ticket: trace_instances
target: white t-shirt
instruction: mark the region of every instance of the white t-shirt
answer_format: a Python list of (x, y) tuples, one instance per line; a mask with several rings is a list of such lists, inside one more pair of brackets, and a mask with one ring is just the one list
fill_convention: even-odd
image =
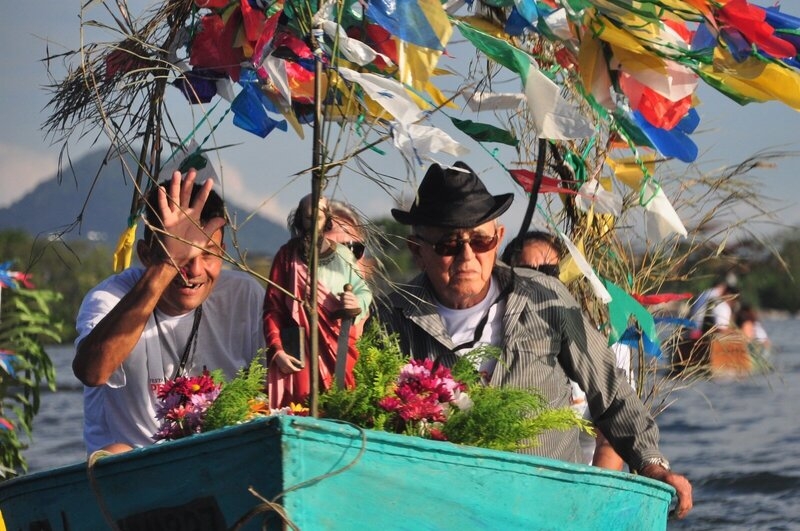
[(712, 314), (715, 326), (722, 328), (730, 328), (732, 320), (733, 314), (730, 304), (726, 301), (719, 301), (712, 309)]
[[(490, 345), (501, 346), (503, 338), (503, 320), (506, 303), (505, 299), (498, 301), (499, 291), (493, 277), (486, 298), (476, 305), (465, 309), (454, 309), (446, 307), (437, 302), (437, 310), (444, 323), (447, 332), (456, 346), (471, 342), (475, 339), (476, 329), (484, 315), (489, 314), (481, 335), (472, 346), (459, 350), (456, 354), (463, 355), (480, 346)], [(497, 363), (497, 358), (487, 358), (478, 362), (476, 367), (485, 381), (489, 380)]]
[[(84, 388), (84, 438), (89, 453), (114, 442), (122, 442), (137, 446), (153, 445), (152, 437), (158, 429), (155, 413), (156, 408), (155, 383), (172, 377), (191, 331), (194, 315), (194, 310), (184, 315), (171, 317), (158, 313), (158, 328), (154, 316), (150, 317), (139, 341), (130, 354), (105, 385)], [(240, 368), (246, 367), (264, 346), (262, 319), (264, 289), (253, 277), (241, 272), (222, 270), (213, 290), (203, 305), (203, 314), (198, 328), (197, 345), (186, 366), (186, 374), (199, 376), (206, 365), (209, 370), (222, 369), (227, 378), (232, 378)], [(131, 268), (102, 282), (87, 294), (78, 313), (76, 347), (134, 285), (144, 272), (142, 268)]]

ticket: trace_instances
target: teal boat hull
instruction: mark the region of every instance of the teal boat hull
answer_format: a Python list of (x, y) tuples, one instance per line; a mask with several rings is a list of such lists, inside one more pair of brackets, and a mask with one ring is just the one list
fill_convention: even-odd
[(335, 421), (285, 416), (263, 419), (98, 460), (90, 470), (82, 463), (28, 475), (0, 484), (0, 510), (8, 530), (50, 529), (55, 530), (108, 529), (111, 519), (123, 530), (178, 530), (227, 529), (242, 521), (244, 529), (261, 529), (265, 519), (271, 529), (282, 529), (284, 520), (302, 529), (423, 529), (666, 530), (667, 512), (674, 492), (669, 486), (646, 478), (532, 456), (482, 449), (364, 430)]

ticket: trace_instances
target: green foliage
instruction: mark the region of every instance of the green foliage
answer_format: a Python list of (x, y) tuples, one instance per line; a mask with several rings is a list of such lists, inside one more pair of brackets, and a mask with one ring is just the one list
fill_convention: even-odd
[[(488, 346), (476, 349), (459, 359), (450, 372), (454, 379), (465, 384), (473, 404), (471, 408), (463, 410), (451, 405), (448, 421), (443, 424), (443, 432), (449, 441), (455, 443), (511, 451), (534, 446), (538, 435), (549, 429), (564, 430), (579, 428), (591, 432), (589, 425), (569, 408), (554, 410), (549, 408), (547, 401), (535, 390), (487, 387), (482, 384), (472, 361), (476, 358), (492, 357), (499, 358), (500, 348)], [(354, 376), (357, 383), (355, 389), (331, 389), (320, 395), (320, 407), (325, 417), (346, 420), (362, 427), (384, 431), (393, 431), (404, 424), (378, 405), (379, 401), (392, 392), (401, 369), (408, 361), (401, 351), (396, 336), (390, 336), (374, 321), (358, 342), (360, 357), (354, 368)]]
[(354, 377), (357, 384), (353, 390), (332, 388), (319, 396), (319, 406), (323, 416), (347, 421), (363, 427), (379, 430), (385, 430), (390, 414), (378, 405), (379, 400), (388, 395), (394, 385), (401, 368), (407, 361), (401, 351), (396, 335), (389, 335), (373, 320), (364, 332), (357, 344), (360, 355), (354, 369)]
[(450, 415), (442, 430), (448, 440), (455, 443), (509, 451), (514, 451), (536, 446), (538, 435), (548, 430), (568, 430), (576, 427), (591, 433), (590, 424), (577, 416), (570, 408), (551, 409), (546, 399), (535, 389), (502, 388), (486, 386), (480, 383), (480, 375), (475, 369), (474, 359), (495, 358), (499, 362), (501, 350), (493, 346), (484, 346), (475, 349), (458, 360), (451, 370), (453, 377), (467, 386), (467, 393), (474, 404), (467, 409), (452, 408)]
[(547, 430), (566, 430), (578, 428), (591, 432), (588, 423), (576, 415), (570, 408), (550, 409), (546, 400), (537, 390), (477, 385), (469, 388), (468, 393), (473, 402), (472, 407), (464, 410), (452, 408), (448, 420), (443, 426), (442, 430), (448, 440), (455, 443), (507, 451), (514, 451), (537, 446), (537, 436)]
[(474, 349), (459, 358), (451, 369), (451, 374), (454, 379), (465, 384), (469, 388), (480, 384), (480, 375), (475, 368), (479, 361), (483, 359), (492, 358), (501, 363), (501, 357), (502, 351), (499, 347), (490, 345), (484, 345)]
[(0, 480), (15, 476), (20, 470), (27, 471), (27, 463), (22, 454), (26, 446), (20, 438), (22, 432), (31, 440), (33, 421), (40, 407), (40, 386), (46, 384), (51, 391), (55, 391), (55, 370), (43, 347), (44, 343), (58, 343), (64, 325), (54, 320), (51, 309), (54, 303), (60, 300), (60, 295), (51, 291), (19, 289), (14, 291), (4, 290), (2, 307), (0, 311), (0, 350), (13, 353), (4, 359), (10, 364), (10, 372), (0, 366), (0, 417), (11, 423), (13, 429), (0, 429)]
[(16, 258), (19, 264), (19, 270), (32, 273), (33, 284), (39, 289), (46, 289), (60, 293), (62, 298), (57, 301), (51, 301), (50, 310), (53, 320), (69, 324), (60, 334), (61, 341), (70, 342), (77, 336), (73, 324), (79, 307), (86, 293), (97, 284), (112, 273), (111, 263), (112, 251), (107, 247), (94, 244), (86, 241), (54, 242), (41, 239), (34, 239), (25, 232), (17, 230), (0, 231), (0, 257), (7, 259)]
[[(202, 431), (208, 431), (240, 423), (248, 419), (251, 413), (250, 406), (251, 401), (263, 392), (266, 382), (267, 370), (258, 357), (252, 361), (248, 369), (240, 369), (235, 378), (223, 385), (219, 395), (209, 408), (207, 412)], [(213, 378), (218, 382), (219, 375), (215, 374)]]

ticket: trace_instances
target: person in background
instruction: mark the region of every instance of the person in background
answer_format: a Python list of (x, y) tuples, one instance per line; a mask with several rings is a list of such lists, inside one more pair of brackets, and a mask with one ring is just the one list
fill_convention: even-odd
[(735, 320), (737, 326), (748, 339), (758, 342), (766, 347), (770, 347), (770, 341), (768, 336), (759, 319), (758, 314), (754, 308), (748, 304), (743, 304), (737, 313)]
[[(513, 268), (529, 268), (553, 277), (558, 278), (560, 271), (560, 263), (563, 257), (563, 247), (554, 235), (541, 231), (530, 231), (521, 236), (517, 236), (509, 242), (502, 256), (502, 261)], [(598, 428), (596, 438), (582, 431), (579, 435), (579, 439), (585, 463), (613, 470), (623, 470), (624, 462)], [(616, 343), (610, 347), (615, 355), (616, 366), (627, 379), (635, 391), (630, 364), (631, 356), (630, 347)], [(590, 421), (592, 420), (586, 399), (586, 394), (576, 382), (570, 380), (572, 390), (571, 407), (577, 414)]]
[[(389, 331), (398, 333), (402, 350), (416, 359), (431, 359), (451, 368), (459, 357), (479, 346), (492, 345), (501, 349), (500, 360), (485, 357), (479, 368), (490, 385), (539, 389), (553, 408), (569, 406), (571, 394), (570, 378), (586, 390), (588, 405), (598, 427), (633, 470), (673, 486), (678, 493), (677, 517), (684, 517), (692, 507), (692, 487), (684, 476), (674, 473), (658, 448), (658, 429), (652, 417), (617, 370), (605, 339), (584, 317), (579, 305), (559, 280), (542, 274), (536, 281), (514, 274), (513, 270), (495, 260), (506, 229), (496, 219), (509, 208), (514, 194), (491, 195), (473, 170), (462, 161), (447, 169), (433, 163), (421, 182), (410, 210), (392, 209), (391, 213), (398, 222), (412, 227), (407, 245), (421, 274), (392, 294), (379, 315)], [(540, 435), (538, 446), (524, 451), (567, 461), (582, 462), (577, 429), (564, 432), (550, 432)]]
[(502, 261), (511, 267), (526, 268), (538, 271), (558, 279), (560, 272), (559, 264), (563, 255), (562, 247), (558, 239), (552, 234), (542, 231), (529, 231), (520, 237), (519, 235), (512, 239), (507, 245), (502, 255)]
[(259, 317), (265, 289), (253, 278), (247, 274), (222, 269), (223, 234), (226, 221), (223, 200), (212, 190), (213, 182), (210, 178), (202, 185), (195, 184), (196, 171), (190, 170), (184, 178), (176, 171), (171, 181), (153, 188), (146, 198), (146, 223), (143, 239), (136, 244), (141, 267), (128, 269), (103, 281), (86, 295), (78, 313), (76, 326), (78, 333), (73, 369), (76, 376), (84, 385), (84, 437), (89, 454), (99, 449), (118, 451), (153, 444), (158, 425), (156, 419), (157, 387), (175, 376), (198, 375), (205, 369), (222, 369), (228, 378), (234, 377), (239, 369), (248, 366), (264, 346)]
[(734, 324), (734, 301), (738, 294), (737, 279), (733, 272), (717, 280), (714, 286), (702, 292), (690, 307), (689, 318), (694, 324), (688, 335), (688, 339), (695, 340), (699, 339), (706, 333), (712, 331), (724, 332)]
[[(272, 263), (263, 309), (263, 322), (269, 366), (268, 379), (268, 394), (271, 408), (281, 408), (306, 402), (311, 390), (310, 379), (310, 364), (305, 363), (304, 354), (310, 344), (311, 324), (306, 308), (311, 300), (308, 265), (311, 253), (311, 241), (314, 218), (312, 199), (309, 194), (301, 200), (290, 219), (291, 239), (279, 249)], [(360, 273), (354, 254), (346, 246), (337, 244), (322, 235), (333, 228), (327, 201), (323, 196), (320, 200), (317, 222), (319, 231), (318, 246), (317, 296), (319, 364), (320, 389), (329, 389), (334, 382), (338, 343), (344, 315), (358, 313), (355, 319), (356, 324), (365, 317), (372, 300), (370, 289)], [(345, 383), (348, 387), (354, 384), (352, 373), (358, 354), (355, 344), (359, 336), (358, 326), (351, 326), (348, 337)]]

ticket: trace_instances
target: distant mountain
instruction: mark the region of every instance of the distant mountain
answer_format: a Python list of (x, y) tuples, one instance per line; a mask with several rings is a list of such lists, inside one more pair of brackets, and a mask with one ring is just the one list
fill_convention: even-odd
[[(103, 166), (103, 152), (95, 152), (73, 162), (72, 169), (65, 165), (60, 184), (56, 176), (38, 186), (31, 192), (9, 207), (0, 209), (0, 229), (18, 228), (34, 235), (48, 235), (69, 229), (64, 239), (85, 239), (103, 242), (113, 247), (127, 223), (134, 186), (130, 179), (125, 177), (119, 159)], [(256, 254), (274, 255), (280, 246), (290, 238), (286, 228), (260, 215), (254, 215), (237, 233), (239, 248), (251, 255)], [(241, 223), (250, 213), (227, 199), (228, 211), (232, 219)], [(100, 174), (92, 189), (93, 178), (101, 167)]]

